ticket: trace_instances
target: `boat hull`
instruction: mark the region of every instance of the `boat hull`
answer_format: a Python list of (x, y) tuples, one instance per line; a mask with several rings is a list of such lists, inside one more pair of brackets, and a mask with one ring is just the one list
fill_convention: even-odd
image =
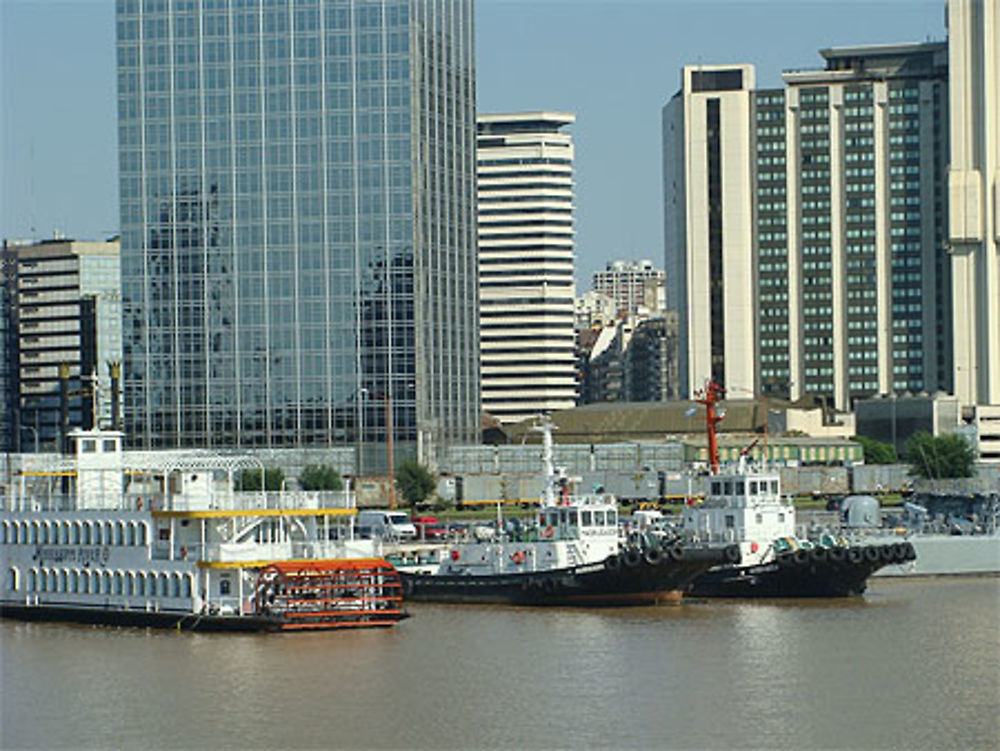
[(833, 598), (859, 596), (866, 591), (868, 578), (878, 570), (891, 564), (914, 559), (913, 547), (904, 544), (859, 546), (839, 549), (835, 552), (825, 549), (819, 552), (801, 550), (793, 554), (785, 554), (767, 563), (756, 565), (727, 565), (715, 567), (699, 576), (688, 586), (686, 594), (697, 597), (762, 598)]
[[(2, 604), (0, 608), (0, 617), (26, 621), (57, 622), (126, 627), (154, 628), (206, 632), (262, 632), (287, 630), (287, 620), (256, 615), (206, 615), (191, 613), (48, 605), (34, 605)], [(373, 613), (371, 617), (354, 618), (350, 622), (317, 624), (312, 627), (319, 630), (357, 628), (390, 627), (404, 616), (393, 617), (377, 616)]]
[(687, 586), (694, 578), (722, 560), (722, 550), (693, 550), (689, 549), (677, 560), (667, 555), (639, 556), (639, 560), (629, 559), (629, 564), (615, 555), (602, 562), (550, 570), (501, 574), (449, 574), (401, 572), (405, 600), (450, 603), (489, 603), (534, 606), (588, 606), (605, 607), (666, 604), (680, 601)]

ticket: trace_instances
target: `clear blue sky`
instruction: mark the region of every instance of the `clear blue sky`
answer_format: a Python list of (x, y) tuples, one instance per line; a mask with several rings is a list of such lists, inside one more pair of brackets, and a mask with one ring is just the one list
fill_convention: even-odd
[[(662, 267), (660, 110), (678, 86), (680, 66), (689, 63), (751, 62), (757, 66), (758, 86), (779, 86), (783, 69), (822, 67), (818, 49), (833, 46), (945, 39), (944, 0), (784, 0), (769, 2), (697, 0), (477, 0), (477, 70), (479, 110), (485, 112), (548, 109), (576, 112), (577, 186), (577, 277), (582, 289), (589, 288), (591, 273), (614, 258), (649, 258)], [(41, 239), (56, 230), (73, 237), (94, 239), (118, 230), (113, 0), (0, 0), (0, 106), (2, 110), (0, 173), (0, 237)]]

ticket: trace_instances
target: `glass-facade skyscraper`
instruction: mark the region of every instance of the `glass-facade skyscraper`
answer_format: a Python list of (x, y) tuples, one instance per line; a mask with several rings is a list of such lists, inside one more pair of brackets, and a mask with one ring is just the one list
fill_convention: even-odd
[(130, 441), (140, 446), (330, 446), (384, 441), (388, 422), (400, 448), (477, 439), (479, 400), (475, 186), (475, 98), (472, 0), (117, 0), (123, 290), (125, 307), (125, 419)]

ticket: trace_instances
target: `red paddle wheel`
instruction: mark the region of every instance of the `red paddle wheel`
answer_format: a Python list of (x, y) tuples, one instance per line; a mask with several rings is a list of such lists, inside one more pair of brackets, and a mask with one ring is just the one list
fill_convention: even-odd
[(254, 602), (256, 614), (273, 620), (277, 629), (284, 630), (383, 627), (392, 625), (403, 617), (401, 579), (395, 568), (383, 558), (276, 562), (261, 569), (255, 590)]

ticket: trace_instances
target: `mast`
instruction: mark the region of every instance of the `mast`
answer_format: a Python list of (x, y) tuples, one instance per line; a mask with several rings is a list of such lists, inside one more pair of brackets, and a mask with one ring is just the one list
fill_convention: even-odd
[(543, 492), (543, 505), (554, 505), (555, 499), (555, 493), (556, 473), (553, 461), (553, 439), (552, 434), (553, 426), (551, 421), (546, 414), (538, 424), (532, 428), (542, 433), (542, 462), (546, 480)]
[(704, 390), (696, 394), (695, 402), (706, 407), (706, 426), (708, 445), (709, 462), (712, 475), (718, 475), (720, 467), (716, 424), (722, 420), (723, 416), (717, 413), (716, 406), (724, 395), (725, 389), (710, 379), (707, 379)]

